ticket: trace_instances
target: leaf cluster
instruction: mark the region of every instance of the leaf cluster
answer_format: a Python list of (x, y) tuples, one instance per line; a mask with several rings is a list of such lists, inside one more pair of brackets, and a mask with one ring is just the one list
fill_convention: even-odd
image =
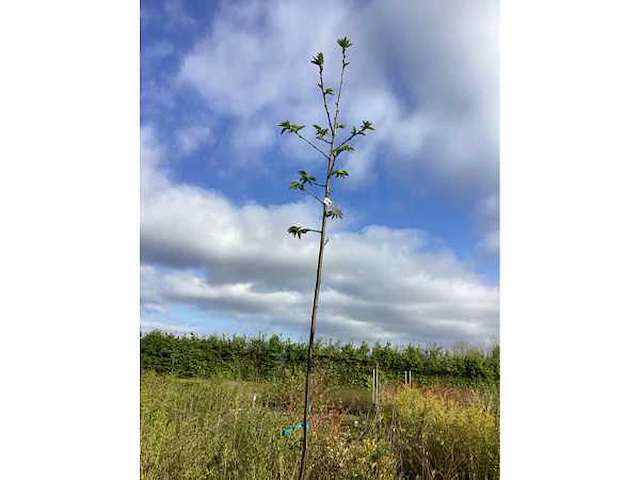
[(312, 58), (311, 63), (317, 65), (317, 66), (322, 67), (324, 63), (324, 57), (323, 52), (319, 52)]
[(342, 37), (337, 40), (337, 44), (344, 50), (345, 50), (353, 45), (348, 37), (344, 36), (346, 37)]
[(348, 143), (344, 143), (334, 150), (334, 158), (339, 157), (337, 156), (343, 152), (347, 151), (351, 152), (356, 150), (355, 149), (352, 144)]
[(304, 234), (308, 233), (311, 229), (301, 226), (293, 225), (288, 228), (287, 232), (295, 237), (301, 239)]
[(304, 128), (305, 128), (305, 125), (300, 125), (292, 123), (288, 120), (284, 120), (277, 126), (282, 128), (280, 133), (283, 134), (286, 132), (289, 133), (297, 133)]
[(316, 138), (322, 140), (324, 140), (325, 136), (329, 133), (329, 128), (327, 127), (323, 127), (319, 125), (315, 124), (313, 124), (313, 126), (316, 130)]
[(290, 188), (295, 189), (304, 190), (305, 185), (309, 184), (314, 185), (318, 185), (316, 181), (316, 177), (308, 174), (306, 170), (298, 170), (300, 177), (298, 180), (292, 180), (290, 183)]
[(341, 210), (336, 205), (332, 205), (330, 208), (325, 211), (325, 214), (327, 218), (336, 219), (341, 219), (343, 218), (343, 214)]

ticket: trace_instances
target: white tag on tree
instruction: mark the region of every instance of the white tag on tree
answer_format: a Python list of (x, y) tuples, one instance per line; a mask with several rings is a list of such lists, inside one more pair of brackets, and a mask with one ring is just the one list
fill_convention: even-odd
[(331, 206), (332, 202), (330, 198), (326, 197), (324, 199), (324, 204), (327, 206)]

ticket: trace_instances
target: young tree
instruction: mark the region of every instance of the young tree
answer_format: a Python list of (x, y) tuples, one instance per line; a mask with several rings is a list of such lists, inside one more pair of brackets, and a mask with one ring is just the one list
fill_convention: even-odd
[[(287, 232), (300, 239), (304, 235), (310, 232), (319, 234), (319, 246), (314, 294), (312, 306), (309, 339), (307, 351), (307, 361), (305, 385), (303, 444), (298, 479), (303, 478), (307, 453), (308, 438), (307, 439), (310, 404), (310, 376), (312, 368), (312, 349), (314, 340), (322, 273), (324, 249), (327, 243), (327, 219), (340, 219), (343, 215), (332, 199), (333, 191), (331, 184), (333, 179), (342, 179), (349, 175), (347, 171), (335, 166), (343, 154), (354, 150), (352, 142), (357, 136), (365, 136), (367, 132), (374, 129), (373, 123), (365, 119), (359, 127), (353, 126), (348, 134), (339, 139), (339, 131), (345, 128), (345, 124), (339, 121), (340, 104), (343, 86), (345, 69), (350, 64), (347, 60), (347, 49), (353, 45), (348, 37), (342, 37), (336, 41), (342, 52), (342, 65), (337, 95), (334, 89), (326, 85), (323, 74), (324, 56), (321, 51), (311, 59), (311, 63), (317, 66), (319, 73), (319, 88), (327, 121), (326, 125), (312, 124), (315, 132), (313, 141), (300, 133), (306, 126), (285, 120), (278, 125), (281, 129), (281, 134), (287, 133), (295, 136), (319, 153), (326, 163), (326, 170), (322, 180), (318, 181), (316, 176), (312, 175), (305, 170), (298, 170), (299, 178), (290, 181), (290, 188), (301, 191), (318, 201), (322, 208), (321, 223), (319, 230), (299, 225), (290, 226)], [(330, 98), (335, 96), (336, 99), (333, 110), (329, 106)], [(315, 193), (313, 189), (323, 191), (321, 197)]]

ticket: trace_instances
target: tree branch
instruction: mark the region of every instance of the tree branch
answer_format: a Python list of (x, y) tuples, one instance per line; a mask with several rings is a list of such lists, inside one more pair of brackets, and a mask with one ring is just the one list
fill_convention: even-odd
[(344, 47), (342, 50), (342, 66), (340, 78), (340, 82), (338, 92), (336, 103), (336, 108), (334, 118), (334, 125), (337, 125), (337, 121), (339, 113), (339, 107), (341, 96), (344, 80), (344, 73), (346, 65), (347, 65), (346, 60), (346, 50)]
[(334, 126), (331, 121), (330, 114), (326, 99), (326, 95), (324, 86), (323, 77), (323, 69), (321, 65), (319, 68), (319, 74), (320, 80), (319, 87), (322, 93), (324, 106), (327, 117), (329, 127), (331, 131), (333, 136), (335, 136), (335, 130)]
[(324, 203), (322, 199), (316, 195), (306, 190), (302, 189), (301, 190), (301, 191), (311, 196), (317, 200), (320, 203), (324, 205)]
[(339, 149), (350, 141), (358, 135), (359, 135), (362, 130), (357, 131), (359, 132), (353, 133), (339, 145), (336, 149), (337, 150)]
[(293, 132), (298, 136), (298, 137), (309, 145), (317, 151), (324, 157), (328, 160), (329, 160), (329, 156), (318, 147), (312, 142), (300, 134), (296, 131)]

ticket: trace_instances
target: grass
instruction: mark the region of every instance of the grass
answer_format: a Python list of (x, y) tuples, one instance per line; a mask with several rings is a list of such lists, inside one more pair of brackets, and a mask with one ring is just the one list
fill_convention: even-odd
[[(435, 385), (424, 387), (387, 386), (384, 390), (379, 414), (372, 410), (369, 391), (341, 388), (316, 378), (307, 479), (363, 479), (497, 479), (499, 475), (499, 404), (497, 390)], [(145, 371), (141, 375), (141, 480), (196, 479), (296, 479), (302, 430), (298, 429), (287, 435), (281, 435), (281, 430), (301, 419), (301, 382), (294, 376), (275, 382), (234, 382), (222, 379), (182, 379)]]

